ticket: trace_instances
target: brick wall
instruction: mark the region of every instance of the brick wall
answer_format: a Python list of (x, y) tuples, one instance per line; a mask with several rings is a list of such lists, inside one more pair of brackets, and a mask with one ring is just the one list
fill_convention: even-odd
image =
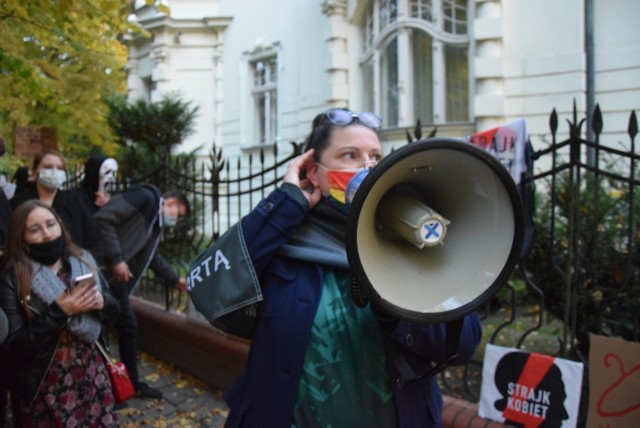
[(504, 428), (504, 424), (485, 419), (478, 416), (478, 407), (477, 403), (471, 403), (465, 400), (460, 399), (445, 395), (443, 398), (444, 404), (443, 408), (442, 421), (444, 427), (449, 428)]

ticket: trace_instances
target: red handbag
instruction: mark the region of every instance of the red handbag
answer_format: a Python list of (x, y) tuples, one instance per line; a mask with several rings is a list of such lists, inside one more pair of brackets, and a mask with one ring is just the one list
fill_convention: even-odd
[(127, 401), (135, 396), (135, 391), (128, 373), (124, 364), (116, 359), (111, 357), (99, 342), (95, 341), (96, 345), (104, 358), (115, 401), (117, 403), (122, 403)]

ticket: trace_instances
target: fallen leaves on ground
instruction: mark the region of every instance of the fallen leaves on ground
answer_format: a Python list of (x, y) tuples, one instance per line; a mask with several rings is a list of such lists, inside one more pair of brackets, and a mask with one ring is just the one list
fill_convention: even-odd
[[(153, 386), (164, 379), (170, 379), (169, 384), (179, 390), (188, 390), (183, 393), (193, 395), (179, 402), (172, 401), (172, 397), (182, 396), (183, 392), (174, 392), (172, 396), (165, 393), (165, 399), (149, 400), (142, 403), (136, 401), (135, 406), (127, 407), (118, 411), (120, 426), (126, 428), (151, 427), (155, 428), (176, 427), (202, 428), (207, 427), (222, 427), (228, 415), (228, 409), (222, 407), (209, 405), (205, 398), (195, 409), (193, 394), (198, 397), (211, 392), (211, 388), (204, 382), (175, 368), (175, 366), (160, 360), (147, 353), (141, 352), (140, 357), (140, 365), (145, 367), (144, 380)], [(177, 409), (169, 415), (164, 408), (166, 404), (175, 405), (179, 408), (181, 404), (189, 409)], [(222, 401), (222, 391), (214, 391), (215, 398)]]

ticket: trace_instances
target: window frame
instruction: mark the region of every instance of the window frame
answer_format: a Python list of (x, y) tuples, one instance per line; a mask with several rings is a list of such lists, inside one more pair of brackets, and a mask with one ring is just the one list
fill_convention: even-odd
[[(374, 0), (364, 13), (360, 25), (363, 52), (359, 60), (362, 74), (369, 73), (373, 82), (373, 110), (382, 112), (385, 123), (391, 127), (400, 127), (413, 126), (418, 118), (415, 116), (414, 95), (415, 81), (412, 52), (412, 32), (419, 31), (432, 38), (433, 78), (432, 84), (433, 102), (433, 116), (429, 118), (420, 118), (423, 124), (438, 125), (461, 123), (461, 121), (447, 121), (446, 70), (445, 46), (466, 47), (467, 61), (466, 119), (462, 123), (471, 123), (471, 61), (472, 43), (469, 30), (471, 26), (471, 2), (467, 0), (465, 5), (466, 25), (466, 33), (462, 34), (447, 33), (444, 28), (445, 20), (453, 23), (449, 26), (456, 31), (460, 29), (459, 8), (453, 8), (455, 12), (452, 17), (445, 17), (444, 12), (446, 4), (455, 6), (456, 0), (395, 0), (397, 4), (396, 20), (380, 29), (380, 5), (384, 3), (388, 4), (394, 0)], [(390, 40), (397, 38), (398, 48), (398, 67), (402, 68), (399, 72), (400, 77), (397, 110), (396, 114), (398, 119), (396, 123), (388, 122), (390, 106), (386, 106), (386, 96), (382, 88), (390, 86), (382, 81), (384, 75), (382, 59)], [(420, 12), (419, 16), (431, 16), (433, 21), (411, 16), (412, 12)], [(362, 87), (363, 92), (370, 92), (372, 88)], [(366, 71), (371, 68), (374, 72)]]
[[(253, 141), (252, 145), (259, 145), (259, 146), (276, 144), (278, 137), (278, 88), (279, 68), (278, 56), (276, 52), (271, 52), (268, 54), (250, 58), (248, 62), (251, 82), (250, 89), (252, 115)], [(265, 83), (257, 82), (256, 73), (257, 64), (265, 64)], [(264, 96), (266, 108), (260, 109), (259, 96)], [(275, 77), (271, 79), (272, 73), (275, 73)], [(274, 67), (269, 67), (272, 62)]]
[[(239, 131), (240, 137), (240, 146), (243, 150), (263, 147), (277, 144), (280, 140), (281, 125), (280, 121), (281, 107), (278, 101), (282, 87), (281, 75), (282, 71), (282, 45), (278, 40), (271, 43), (256, 43), (249, 49), (242, 52), (239, 67), (239, 91), (241, 95), (238, 106), (241, 126)], [(254, 92), (255, 87), (254, 80), (254, 64), (260, 61), (264, 61), (275, 57), (276, 65), (275, 94), (276, 98), (275, 113), (272, 136), (261, 143), (259, 136), (260, 130)]]

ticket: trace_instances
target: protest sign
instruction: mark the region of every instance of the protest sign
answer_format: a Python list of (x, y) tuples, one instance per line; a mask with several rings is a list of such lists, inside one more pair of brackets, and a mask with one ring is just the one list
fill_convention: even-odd
[(45, 149), (57, 149), (57, 128), (53, 127), (29, 126), (16, 126), (15, 133), (15, 153), (17, 157), (22, 159), (31, 160), (34, 155)]
[(481, 395), (478, 413), (482, 417), (500, 422), (514, 423), (527, 428), (542, 426), (573, 427), (577, 425), (583, 373), (583, 364), (551, 356), (488, 344), (485, 353), (483, 368)]
[(589, 367), (589, 407), (587, 423), (587, 427), (602, 428), (613, 428), (640, 427), (640, 343), (633, 343), (618, 339), (595, 335), (590, 335)]

